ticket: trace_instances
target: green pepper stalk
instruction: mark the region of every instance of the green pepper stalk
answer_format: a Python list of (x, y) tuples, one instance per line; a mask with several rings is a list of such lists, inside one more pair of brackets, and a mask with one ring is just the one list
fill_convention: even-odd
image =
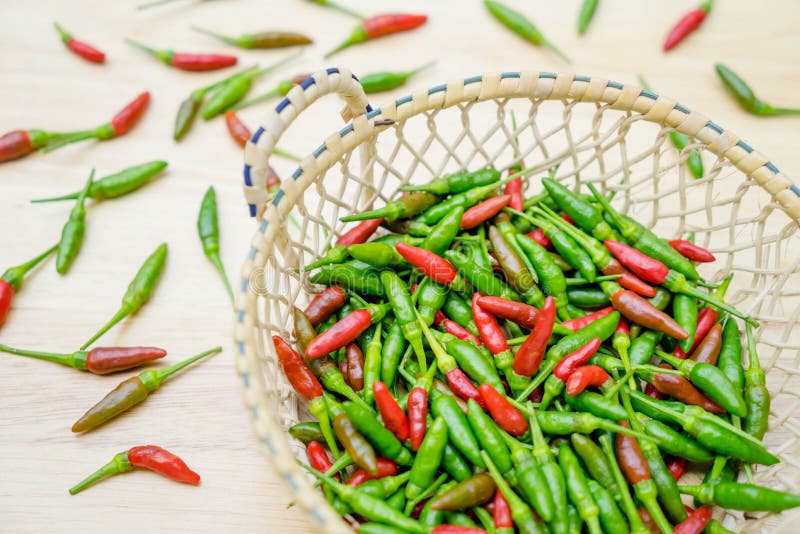
[(171, 366), (156, 370), (143, 371), (137, 375), (122, 382), (73, 424), (71, 431), (77, 433), (89, 431), (100, 426), (106, 422), (142, 402), (153, 392), (160, 388), (164, 381), (191, 364), (210, 355), (222, 352), (222, 347), (215, 347)]
[(232, 288), (229, 280), (225, 272), (220, 255), (219, 230), (217, 204), (215, 191), (212, 185), (207, 191), (203, 198), (200, 209), (197, 221), (197, 228), (204, 254), (211, 262), (221, 277), (228, 293), (232, 304), (234, 303), (234, 297)]
[[(99, 179), (93, 182), (86, 197), (98, 201), (120, 197), (138, 189), (150, 182), (153, 177), (165, 169), (169, 164), (165, 161), (152, 161), (146, 163), (127, 168), (119, 172)], [(63, 196), (32, 200), (31, 203), (44, 203), (78, 199), (82, 191), (78, 191)]]
[(84, 350), (98, 339), (116, 324), (129, 315), (137, 312), (149, 300), (152, 295), (165, 264), (168, 250), (167, 244), (163, 243), (148, 257), (142, 265), (127, 289), (119, 309), (109, 322), (105, 324), (102, 328), (80, 347), (80, 350)]
[(715, 69), (718, 75), (727, 89), (733, 94), (742, 108), (751, 113), (760, 116), (794, 115), (800, 113), (800, 109), (794, 108), (785, 108), (773, 106), (757, 98), (750, 86), (740, 77), (728, 67), (722, 64), (716, 64)]
[(62, 275), (66, 274), (74, 260), (80, 251), (85, 233), (85, 220), (86, 216), (85, 201), (94, 179), (95, 171), (93, 168), (84, 188), (79, 195), (67, 221), (62, 230), (62, 235), (58, 247), (56, 263), (56, 269), (58, 273)]
[(399, 87), (406, 83), (407, 80), (422, 71), (429, 68), (434, 65), (437, 61), (431, 61), (414, 69), (401, 72), (377, 72), (364, 75), (360, 78), (360, 82), (366, 94), (372, 94), (391, 90)]
[(610, 434), (602, 433), (599, 438), (601, 446), (610, 467), (610, 471), (616, 481), (616, 485), (620, 492), (621, 506), (628, 520), (631, 534), (648, 534), (649, 530), (644, 524), (639, 514), (635, 503), (632, 497), (626, 480), (617, 461)]
[(511, 488), (486, 451), (481, 451), (481, 456), (489, 471), (489, 474), (507, 502), (510, 510), (513, 521), (520, 534), (538, 534), (548, 532), (545, 526), (536, 520), (528, 504), (519, 497)]
[[(447, 473), (443, 473), (431, 484), (429, 486), (425, 491), (415, 498), (408, 500), (404, 508), (404, 512), (406, 515), (410, 515), (417, 505), (432, 496), (451, 476)], [(445, 444), (445, 451), (449, 445)], [(403, 495), (405, 499), (405, 491), (403, 491)], [(443, 455), (442, 463), (444, 463), (444, 457)]]
[(357, 489), (338, 482), (334, 479), (308, 466), (300, 464), (302, 468), (306, 469), (334, 491), (348, 506), (358, 514), (370, 520), (394, 526), (408, 532), (423, 534), (427, 531), (416, 521), (407, 517), (387, 504), (383, 500), (375, 498), (361, 492)]

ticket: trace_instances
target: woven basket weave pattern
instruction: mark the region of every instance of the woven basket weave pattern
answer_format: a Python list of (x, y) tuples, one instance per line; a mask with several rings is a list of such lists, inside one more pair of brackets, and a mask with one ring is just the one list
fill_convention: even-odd
[[(668, 238), (696, 231), (697, 242), (713, 251), (718, 261), (700, 269), (703, 276), (712, 281), (736, 273), (727, 300), (762, 321), (757, 334), (759, 352), (774, 402), (766, 444), (783, 459), (778, 466), (757, 469), (757, 482), (792, 491), (800, 490), (800, 427), (795, 419), (800, 391), (797, 375), (800, 335), (792, 330), (800, 315), (800, 255), (797, 248), (800, 192), (768, 159), (705, 117), (639, 87), (572, 75), (533, 72), (489, 74), (445, 84), (408, 96), (378, 110), (371, 110), (355, 78), (345, 68), (321, 71), (295, 89), (270, 113), (245, 150), (245, 194), (252, 214), (262, 217), (242, 272), (235, 324), (239, 371), (257, 432), (274, 466), (313, 520), (329, 532), (351, 532), (294, 463), (295, 458), (305, 459), (302, 445), (288, 437), (284, 430), (302, 418), (303, 410), (278, 366), (270, 338), (275, 333), (290, 338), (291, 305), (304, 306), (317, 289), (294, 269), (312, 261), (342, 232), (341, 216), (390, 201), (398, 187), (412, 179), (417, 183), (461, 169), (477, 169), (490, 164), (502, 170), (519, 161), (545, 169), (560, 164), (555, 178), (571, 187), (588, 182), (617, 192), (613, 204)], [(347, 106), (342, 116), (353, 121), (304, 159), (297, 171), (283, 182), (281, 191), (271, 201), (265, 190), (264, 178), (269, 153), (282, 133), (302, 110), (330, 91), (344, 96)], [(696, 181), (682, 164), (694, 148), (703, 150), (706, 176)], [(666, 136), (674, 129), (690, 136), (694, 142), (678, 154)], [(788, 517), (748, 518), (747, 529), (778, 525)], [(532, 191), (539, 191), (538, 172), (528, 182)], [(394, 119), (394, 125), (375, 126), (375, 120)], [(511, 125), (511, 110), (517, 119), (516, 131)], [(742, 527), (743, 515), (730, 518)], [(291, 212), (299, 225), (288, 222)]]

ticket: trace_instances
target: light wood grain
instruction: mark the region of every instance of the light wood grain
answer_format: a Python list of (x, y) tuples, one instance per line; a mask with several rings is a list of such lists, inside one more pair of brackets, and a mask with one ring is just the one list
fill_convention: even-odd
[[(413, 11), (430, 13), (430, 23), (416, 32), (349, 49), (329, 62), (320, 55), (346, 36), (355, 21), (302, 0), (252, 0), (186, 1), (147, 12), (135, 12), (132, 2), (40, 0), (36, 2), (5, 2), (0, 20), (0, 128), (72, 129), (102, 122), (142, 90), (149, 89), (154, 99), (142, 123), (129, 136), (101, 144), (85, 143), (48, 155), (38, 155), (0, 166), (0, 265), (23, 262), (57, 240), (70, 203), (33, 206), (27, 200), (79, 189), (92, 165), (100, 176), (152, 159), (168, 159), (169, 171), (158, 182), (126, 198), (90, 207), (85, 245), (68, 276), (58, 277), (51, 260), (29, 278), (0, 334), (3, 344), (63, 351), (79, 345), (115, 311), (125, 287), (143, 259), (163, 240), (170, 244), (168, 267), (153, 300), (138, 314), (104, 336), (102, 344), (154, 344), (170, 349), (169, 362), (222, 343), (226, 351), (171, 381), (142, 406), (87, 436), (71, 436), (69, 425), (122, 378), (85, 375), (52, 364), (0, 355), (0, 432), (3, 437), (0, 458), (0, 532), (190, 531), (195, 532), (306, 532), (311, 528), (299, 512), (286, 508), (290, 498), (261, 455), (242, 404), (232, 360), (230, 308), (218, 278), (202, 254), (195, 232), (196, 213), (204, 190), (213, 183), (218, 192), (224, 261), (231, 274), (237, 273), (255, 224), (247, 217), (240, 187), (241, 151), (228, 137), (221, 120), (198, 124), (180, 145), (172, 142), (174, 110), (191, 89), (222, 77), (219, 73), (197, 74), (173, 71), (123, 44), (124, 35), (155, 45), (193, 51), (231, 50), (187, 29), (190, 23), (228, 32), (278, 28), (307, 32), (318, 39), (297, 63), (257, 85), (255, 95), (284, 77), (336, 63), (360, 72), (411, 68), (436, 57), (438, 65), (410, 82), (414, 88), (488, 71), (529, 69), (567, 70), (629, 82), (641, 71), (659, 91), (705, 113), (751, 142), (789, 176), (796, 176), (800, 165), (796, 134), (800, 118), (760, 119), (742, 113), (724, 92), (712, 69), (715, 61), (724, 61), (748, 79), (764, 99), (782, 105), (799, 106), (797, 3), (786, 0), (755, 4), (746, 0), (720, 2), (702, 30), (667, 56), (660, 53), (660, 43), (671, 22), (697, 2), (603, 1), (585, 38), (574, 31), (579, 2), (509, 2), (528, 14), (576, 63), (571, 67), (508, 33), (485, 14), (480, 2), (354, 1), (348, 4), (364, 12)], [(65, 490), (121, 450), (145, 443), (157, 443), (181, 455), (204, 478), (200, 488), (177, 485), (149, 473), (134, 473), (112, 479), (73, 498)], [(340, 125), (339, 103), (330, 98), (299, 119), (280, 145), (302, 155)], [(107, 66), (89, 65), (66, 52), (51, 26), (53, 19), (108, 53)], [(271, 62), (287, 54), (283, 51), (238, 51), (242, 65)], [(267, 107), (243, 113), (252, 125)], [(407, 90), (373, 97), (378, 104)], [(285, 177), (292, 165), (279, 161), (275, 165)]]

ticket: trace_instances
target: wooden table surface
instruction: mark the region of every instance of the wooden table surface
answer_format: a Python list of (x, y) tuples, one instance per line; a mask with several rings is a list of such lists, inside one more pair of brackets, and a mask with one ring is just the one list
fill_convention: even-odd
[[(353, 48), (328, 61), (321, 54), (346, 36), (356, 21), (303, 0), (177, 0), (173, 5), (137, 13), (133, 2), (39, 0), (35, 2), (6, 2), (0, 22), (0, 131), (18, 128), (74, 129), (98, 125), (142, 90), (150, 90), (154, 99), (142, 122), (127, 137), (102, 143), (87, 142), (47, 155), (38, 154), (0, 166), (0, 264), (7, 267), (28, 259), (56, 241), (71, 204), (30, 205), (28, 200), (78, 190), (93, 166), (100, 176), (152, 159), (169, 160), (169, 171), (153, 184), (127, 197), (90, 206), (84, 248), (67, 276), (56, 275), (52, 259), (30, 277), (0, 333), (0, 343), (56, 351), (77, 347), (113, 314), (128, 283), (142, 261), (163, 240), (170, 244), (169, 264), (150, 304), (102, 338), (102, 345), (150, 344), (168, 348), (170, 362), (221, 343), (226, 351), (178, 377), (140, 407), (84, 437), (70, 434), (71, 422), (121, 380), (121, 376), (97, 377), (36, 360), (0, 355), (0, 518), (0, 532), (137, 532), (141, 531), (242, 532), (307, 532), (311, 528), (298, 511), (286, 508), (290, 498), (261, 454), (242, 403), (232, 357), (231, 309), (217, 276), (203, 256), (195, 231), (196, 212), (205, 189), (214, 184), (218, 194), (224, 263), (230, 273), (237, 273), (255, 225), (247, 216), (240, 188), (241, 151), (229, 138), (220, 119), (198, 125), (179, 145), (171, 140), (174, 112), (191, 89), (223, 77), (220, 73), (188, 73), (172, 70), (122, 43), (125, 36), (177, 50), (238, 52), (241, 64), (269, 63), (289, 54), (285, 51), (236, 51), (189, 30), (193, 24), (231, 33), (276, 28), (306, 32), (318, 40), (296, 63), (257, 83), (254, 95), (290, 75), (332, 65), (349, 66), (355, 73), (410, 68), (436, 58), (439, 63), (409, 83), (414, 88), (487, 71), (532, 69), (569, 70), (631, 83), (641, 71), (656, 89), (707, 115), (746, 138), (790, 177), (800, 172), (796, 133), (800, 118), (759, 119), (743, 113), (723, 90), (712, 67), (723, 60), (749, 80), (763, 99), (781, 105), (800, 106), (798, 7), (792, 0), (776, 0), (759, 4), (746, 0), (720, 2), (702, 29), (672, 53), (663, 55), (659, 46), (668, 27), (697, 0), (666, 2), (604, 0), (585, 38), (574, 32), (579, 2), (508, 1), (525, 12), (575, 61), (572, 67), (508, 33), (485, 13), (479, 1), (455, 2), (340, 0), (366, 13), (402, 11), (429, 13), (429, 24), (414, 32)], [(179, 485), (143, 471), (117, 477), (72, 498), (66, 489), (128, 446), (157, 443), (181, 455), (203, 478), (200, 488)], [(329, 98), (288, 132), (281, 145), (302, 155), (340, 125), (340, 102)], [(54, 19), (109, 54), (105, 66), (87, 64), (66, 52), (51, 25)], [(251, 125), (264, 113), (265, 106), (242, 113)], [(275, 163), (284, 177), (293, 169), (289, 162)], [(377, 104), (406, 92), (373, 96)]]

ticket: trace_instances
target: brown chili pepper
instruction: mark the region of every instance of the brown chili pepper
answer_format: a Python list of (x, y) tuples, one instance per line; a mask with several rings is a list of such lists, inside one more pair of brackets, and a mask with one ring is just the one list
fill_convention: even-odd
[(305, 310), (306, 315), (315, 327), (327, 319), (344, 305), (346, 301), (346, 295), (344, 290), (338, 286), (331, 286), (322, 291), (314, 297)]
[(361, 350), (356, 343), (351, 343), (346, 346), (347, 379), (350, 386), (356, 391), (361, 391), (364, 386), (364, 358)]
[(722, 343), (722, 325), (716, 322), (691, 354), (690, 359), (698, 363), (702, 362), (707, 363), (716, 366)]
[(616, 292), (611, 296), (612, 305), (628, 320), (647, 328), (661, 332), (676, 339), (687, 339), (690, 335), (682, 328), (668, 315), (654, 307), (640, 296), (632, 291), (623, 289)]
[(452, 511), (461, 510), (484, 504), (494, 497), (496, 486), (491, 476), (486, 473), (478, 473), (448, 489), (434, 500), (431, 504), (431, 509), (439, 511)]
[(539, 310), (533, 306), (524, 303), (493, 296), (481, 295), (478, 300), (479, 306), (488, 312), (514, 322), (523, 328), (533, 329), (535, 325)]
[(50, 361), (100, 375), (133, 368), (156, 359), (162, 358), (168, 353), (163, 349), (151, 347), (99, 347), (88, 351), (78, 351), (71, 354), (52, 353), (13, 348), (5, 345), (0, 345), (0, 351)]
[(686, 404), (699, 406), (711, 413), (725, 413), (724, 409), (714, 401), (708, 398), (686, 379), (682, 376), (662, 373), (654, 373), (652, 383), (656, 390), (663, 394), (667, 395)]

